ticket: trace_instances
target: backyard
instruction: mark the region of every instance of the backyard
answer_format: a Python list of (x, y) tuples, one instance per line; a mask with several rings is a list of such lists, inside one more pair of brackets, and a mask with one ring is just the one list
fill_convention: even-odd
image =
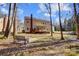
[[(75, 40), (76, 36), (77, 35), (71, 35), (66, 33), (68, 32), (64, 32), (64, 40), (61, 40), (60, 37), (60, 33), (58, 32), (54, 32), (52, 37), (51, 35), (50, 37), (50, 34), (27, 34), (25, 33), (17, 34), (17, 36), (26, 36), (24, 37), (29, 38), (29, 42), (26, 46), (19, 44), (14, 44), (12, 43), (13, 41), (12, 35), (11, 37), (10, 35), (8, 39), (0, 39), (0, 50), (2, 54), (3, 52), (3, 55), (50, 55), (48, 56), (53, 55), (79, 55), (79, 53), (76, 52), (76, 48), (78, 51), (79, 40)], [(77, 45), (77, 49), (76, 47)], [(0, 55), (2, 55), (1, 53)]]

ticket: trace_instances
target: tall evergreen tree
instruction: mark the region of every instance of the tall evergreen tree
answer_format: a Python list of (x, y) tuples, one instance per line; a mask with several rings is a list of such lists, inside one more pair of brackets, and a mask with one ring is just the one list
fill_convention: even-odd
[(30, 31), (32, 34), (33, 30), (33, 20), (32, 22), (33, 18), (32, 19), (33, 15), (31, 13), (30, 25)]

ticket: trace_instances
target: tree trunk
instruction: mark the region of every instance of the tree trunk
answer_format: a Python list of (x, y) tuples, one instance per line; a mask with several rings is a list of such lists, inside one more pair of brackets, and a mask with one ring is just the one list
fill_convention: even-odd
[(47, 9), (50, 16), (50, 31), (52, 37), (53, 35), (52, 25), (52, 21), (51, 12), (51, 6), (49, 2), (47, 7), (46, 3), (45, 5), (46, 9)]
[(62, 41), (64, 39), (63, 36), (62, 28), (61, 19), (60, 8), (60, 4), (58, 2), (59, 14), (59, 21), (60, 25), (61, 37)]
[(12, 4), (12, 8), (11, 13), (12, 11), (11, 21), (9, 29), (10, 32), (14, 21), (14, 4)]
[(49, 8), (50, 12), (49, 10), (50, 17), (50, 21), (51, 31), (51, 36), (53, 36), (52, 32), (53, 34), (52, 26), (52, 22), (51, 11), (51, 6), (49, 2)]
[(77, 37), (79, 40), (79, 21), (77, 16), (76, 5), (74, 2), (73, 6), (74, 4), (74, 12), (76, 25), (76, 31)]
[(15, 37), (16, 29), (16, 3), (14, 3), (14, 10), (13, 8), (14, 12), (12, 13), (14, 13), (14, 17), (13, 28), (13, 37)]
[(3, 26), (2, 30), (3, 34), (5, 31), (5, 27), (6, 25), (5, 24), (6, 20), (6, 16), (5, 14), (3, 21)]
[(9, 8), (8, 19), (6, 29), (4, 35), (4, 37), (8, 37), (9, 33), (9, 30), (10, 20), (11, 8), (11, 3), (9, 4)]

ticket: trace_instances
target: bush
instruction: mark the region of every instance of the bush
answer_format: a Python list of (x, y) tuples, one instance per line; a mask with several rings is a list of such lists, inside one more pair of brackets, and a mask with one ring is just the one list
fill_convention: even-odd
[(22, 33), (25, 33), (25, 30), (22, 30)]

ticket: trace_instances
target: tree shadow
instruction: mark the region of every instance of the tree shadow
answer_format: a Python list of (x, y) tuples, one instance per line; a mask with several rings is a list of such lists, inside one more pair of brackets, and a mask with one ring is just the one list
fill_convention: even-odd
[[(23, 44), (19, 44), (19, 47), (16, 46), (17, 47), (10, 47), (5, 49), (1, 49), (0, 51), (0, 55), (8, 55), (8, 52), (10, 55), (13, 51), (13, 53), (20, 51), (24, 51), (23, 50), (35, 48), (40, 47), (44, 47), (53, 45), (58, 46), (59, 46), (64, 45), (60, 43), (65, 43), (76, 42), (78, 40), (61, 40), (63, 41), (52, 42), (48, 42), (39, 44), (35, 45), (37, 44), (33, 44), (29, 43), (32, 45), (26, 45), (28, 46), (24, 45), (23, 47)], [(10, 46), (14, 45), (14, 44), (15, 43), (11, 43), (9, 44), (0, 44), (4, 46), (10, 45), (8, 46)], [(62, 45), (60, 45), (60, 44), (61, 44)], [(16, 43), (15, 46), (16, 44), (17, 45)]]

